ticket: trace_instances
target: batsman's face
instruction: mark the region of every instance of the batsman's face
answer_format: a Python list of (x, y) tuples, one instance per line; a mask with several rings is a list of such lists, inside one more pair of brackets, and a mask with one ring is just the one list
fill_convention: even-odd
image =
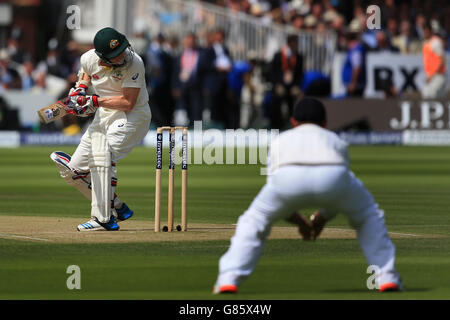
[(123, 53), (122, 53), (118, 56), (114, 58), (110, 59), (110, 61), (114, 64), (120, 65), (124, 63), (126, 54), (125, 50)]

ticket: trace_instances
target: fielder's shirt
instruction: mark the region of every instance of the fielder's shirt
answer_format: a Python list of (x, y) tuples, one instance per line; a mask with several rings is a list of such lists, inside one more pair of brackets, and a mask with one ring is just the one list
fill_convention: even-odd
[(340, 165), (349, 166), (349, 158), (347, 148), (348, 144), (331, 131), (314, 124), (303, 124), (281, 133), (271, 144), (268, 163), (269, 173), (273, 173), (277, 168), (288, 165)]

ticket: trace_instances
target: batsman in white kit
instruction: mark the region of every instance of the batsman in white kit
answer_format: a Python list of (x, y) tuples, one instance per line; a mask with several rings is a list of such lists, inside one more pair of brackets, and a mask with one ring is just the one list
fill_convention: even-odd
[(91, 203), (91, 219), (85, 223), (78, 225), (77, 230), (82, 231), (96, 231), (100, 230), (115, 231), (120, 229), (117, 220), (121, 221), (129, 219), (133, 215), (133, 211), (123, 202), (119, 198), (115, 192), (117, 184), (117, 177), (116, 163), (130, 153), (135, 146), (139, 144), (148, 132), (151, 118), (145, 79), (145, 68), (142, 60), (133, 50), (125, 36), (112, 28), (104, 28), (96, 33), (94, 40), (94, 48), (83, 54), (80, 59), (81, 68), (76, 86), (70, 90), (69, 96), (76, 99), (75, 113), (81, 117), (95, 115), (92, 122), (82, 137), (80, 143), (72, 156), (60, 151), (53, 152), (50, 157), (56, 164), (62, 178), (81, 192)]
[[(305, 98), (296, 103), (291, 120), (293, 128), (282, 133), (271, 143), (268, 165), (269, 174), (266, 183), (249, 207), (239, 218), (235, 232), (228, 250), (219, 260), (219, 274), (213, 290), (214, 293), (236, 293), (240, 284), (252, 273), (263, 251), (264, 245), (274, 222), (281, 219), (297, 224), (304, 240), (317, 239), (325, 224), (339, 213), (346, 214), (351, 226), (356, 230), (357, 238), (368, 264), (377, 266), (379, 270), (375, 277), (380, 291), (403, 291), (403, 285), (399, 274), (394, 267), (395, 248), (387, 232), (384, 219), (384, 211), (380, 209), (371, 194), (349, 169), (349, 158), (346, 143), (334, 133), (326, 129), (326, 111), (319, 99)], [(309, 220), (296, 211), (308, 207), (319, 208)]]

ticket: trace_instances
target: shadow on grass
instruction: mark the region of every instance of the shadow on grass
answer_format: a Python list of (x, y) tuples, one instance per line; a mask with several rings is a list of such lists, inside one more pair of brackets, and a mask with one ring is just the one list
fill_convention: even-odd
[[(347, 289), (334, 289), (324, 290), (321, 292), (328, 293), (364, 293), (368, 294), (377, 293), (379, 292), (376, 290), (370, 290), (362, 288), (357, 288), (352, 289), (351, 288)], [(404, 292), (407, 293), (410, 292), (425, 292), (430, 291), (433, 289), (431, 288), (411, 288), (407, 287), (403, 292), (386, 292), (383, 294), (400, 294)]]

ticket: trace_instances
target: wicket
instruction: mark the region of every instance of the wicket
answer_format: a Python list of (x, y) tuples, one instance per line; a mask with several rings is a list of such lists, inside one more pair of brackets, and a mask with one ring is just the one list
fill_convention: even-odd
[(171, 232), (173, 229), (174, 218), (173, 211), (174, 187), (174, 175), (175, 163), (174, 159), (175, 151), (175, 130), (182, 130), (182, 164), (181, 205), (181, 226), (177, 226), (178, 231), (187, 231), (187, 174), (188, 152), (188, 143), (187, 138), (188, 128), (176, 126), (172, 127), (157, 127), (156, 173), (155, 194), (155, 232), (160, 232), (160, 215), (161, 193), (161, 181), (163, 146), (163, 131), (169, 131), (169, 174), (168, 197), (168, 219), (167, 230), (163, 229), (163, 231)]

